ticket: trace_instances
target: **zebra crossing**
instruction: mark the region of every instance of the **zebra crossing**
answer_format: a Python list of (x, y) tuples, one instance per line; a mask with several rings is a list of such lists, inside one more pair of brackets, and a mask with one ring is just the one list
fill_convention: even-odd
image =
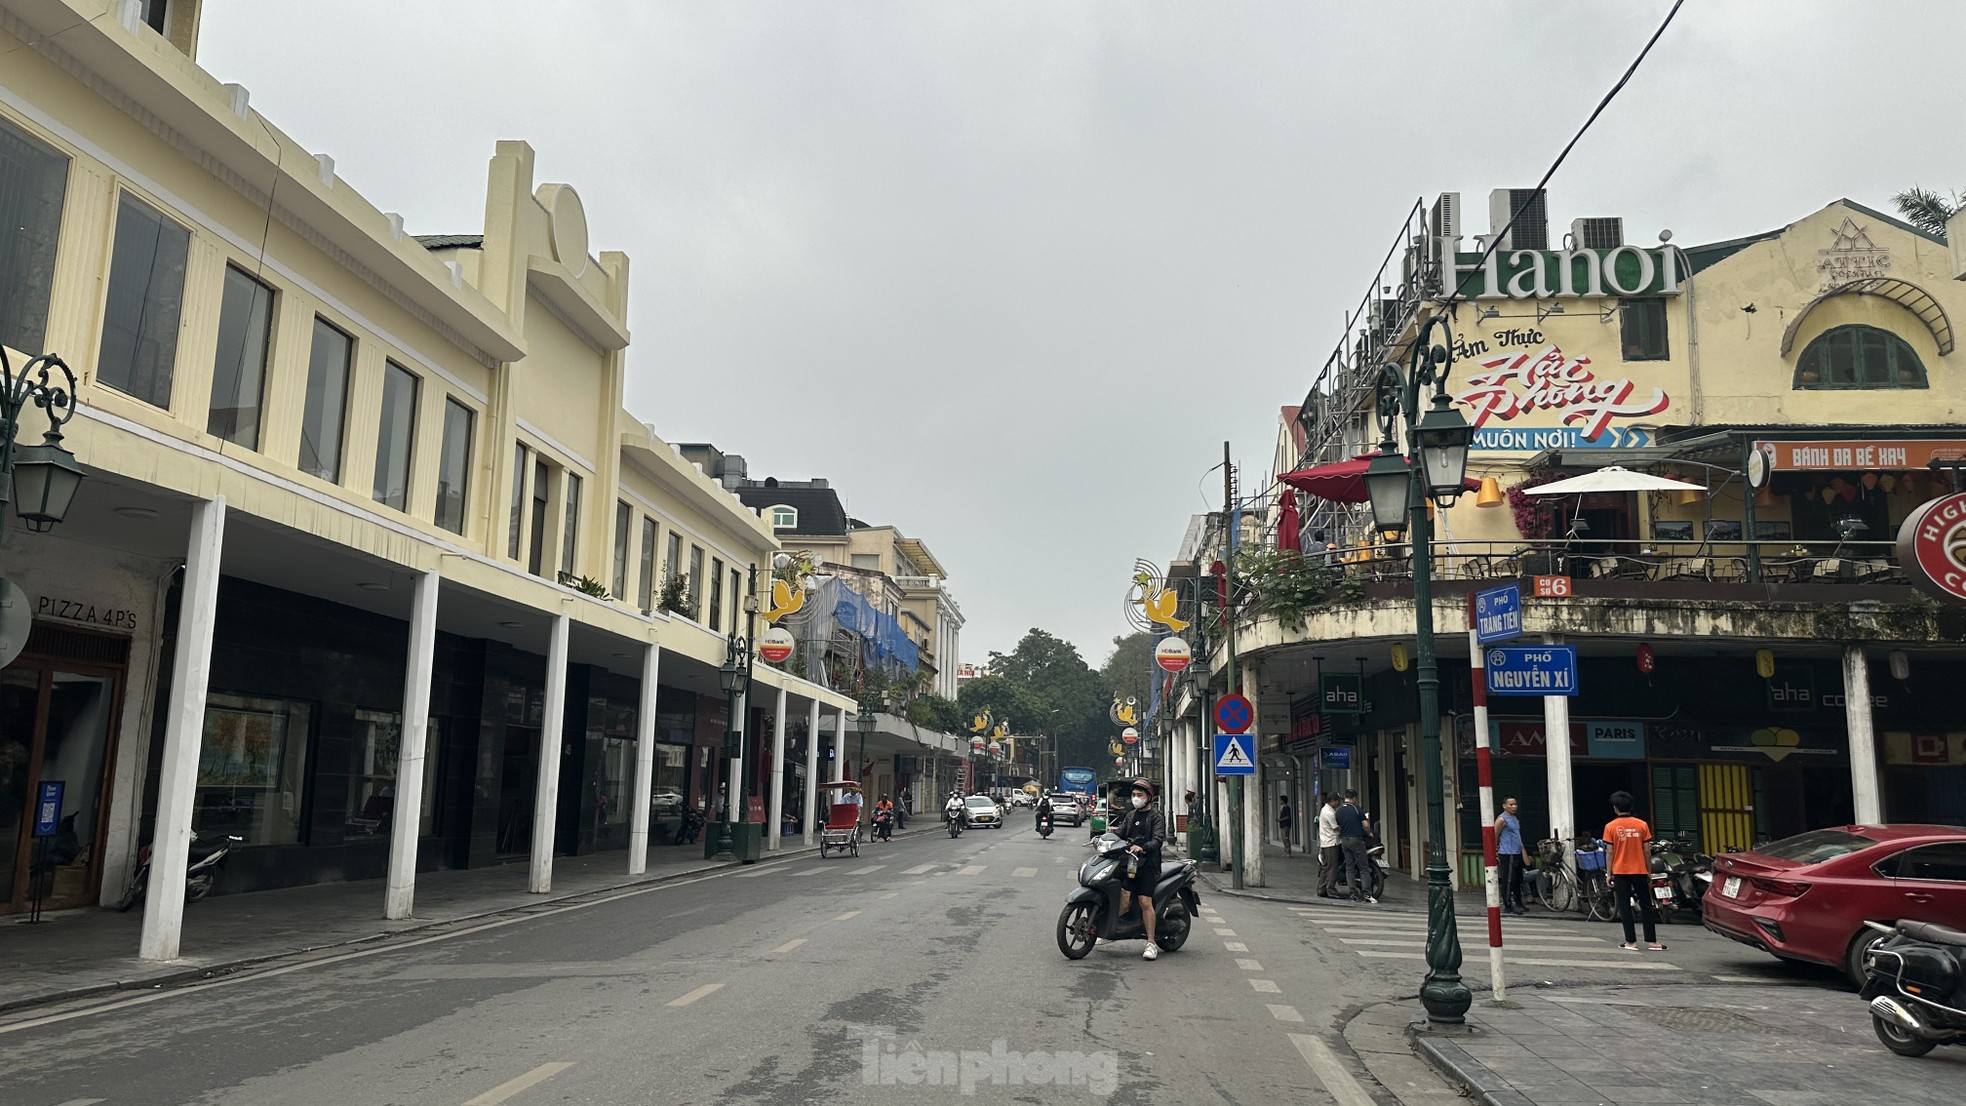
[[(1683, 970), (1654, 953), (1632, 953), (1620, 949), (1617, 929), (1587, 930), (1547, 920), (1510, 918), (1503, 921), (1504, 961), (1509, 966), (1583, 969), (1649, 975)], [(1351, 953), (1366, 960), (1425, 960), (1428, 921), (1424, 914), (1379, 912), (1370, 907), (1335, 905), (1291, 906), (1289, 911), (1308, 925), (1327, 949)], [(1464, 956), (1463, 973), (1487, 974), (1485, 918), (1461, 918), (1459, 928)]]

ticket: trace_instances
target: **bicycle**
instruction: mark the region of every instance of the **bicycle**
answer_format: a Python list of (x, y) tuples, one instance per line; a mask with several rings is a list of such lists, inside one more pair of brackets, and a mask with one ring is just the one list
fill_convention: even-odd
[(1537, 875), (1535, 891), (1539, 902), (1545, 909), (1555, 912), (1569, 912), (1578, 905), (1579, 889), (1575, 876), (1563, 862), (1564, 848), (1560, 841), (1545, 839), (1537, 843)]
[(1592, 920), (1606, 922), (1614, 920), (1616, 916), (1614, 900), (1606, 870), (1606, 857), (1601, 843), (1589, 838), (1579, 838), (1576, 853), (1578, 873), (1581, 881), (1581, 909)]

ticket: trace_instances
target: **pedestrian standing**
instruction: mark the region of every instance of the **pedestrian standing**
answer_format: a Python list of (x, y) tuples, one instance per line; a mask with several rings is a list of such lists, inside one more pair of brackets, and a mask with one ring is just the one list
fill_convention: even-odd
[(1504, 798), (1501, 813), (1495, 821), (1497, 859), (1503, 912), (1526, 917), (1523, 887), (1524, 879), (1524, 852), (1516, 797)]
[(1602, 836), (1611, 855), (1612, 890), (1625, 940), (1620, 947), (1628, 951), (1639, 951), (1630, 900), (1636, 899), (1641, 910), (1646, 948), (1661, 952), (1667, 947), (1656, 940), (1657, 918), (1650, 890), (1649, 843), (1653, 836), (1648, 824), (1633, 815), (1633, 796), (1620, 790), (1609, 797), (1615, 817), (1606, 827)]
[(1293, 818), (1288, 796), (1280, 796), (1277, 819), (1281, 834), (1285, 856), (1289, 857), (1291, 853)]
[(1319, 857), (1318, 895), (1324, 898), (1336, 898), (1335, 886), (1341, 861), (1339, 827), (1336, 814), (1342, 800), (1338, 792), (1325, 793), (1317, 818)]
[(1343, 854), (1346, 879), (1352, 900), (1373, 904), (1377, 903), (1377, 898), (1366, 893), (1368, 868), (1373, 863), (1367, 851), (1366, 837), (1370, 831), (1369, 821), (1357, 805), (1357, 791), (1349, 789), (1344, 792), (1344, 801), (1337, 810), (1340, 844)]

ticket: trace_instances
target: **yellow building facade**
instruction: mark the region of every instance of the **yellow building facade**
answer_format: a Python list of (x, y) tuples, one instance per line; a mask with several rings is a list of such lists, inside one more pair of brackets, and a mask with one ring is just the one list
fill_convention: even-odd
[[(200, 5), (190, 0), (7, 0), (0, 12), (0, 208), (14, 232), (0, 250), (0, 338), (12, 367), (52, 353), (74, 371), (74, 417), (61, 429), (88, 475), (65, 521), (43, 534), (8, 519), (0, 568), (33, 613), (22, 655), (0, 672), (0, 911), (21, 906), (33, 877), (59, 906), (121, 899), (140, 843), (155, 840), (159, 871), (181, 872), (187, 832), (241, 835), (235, 888), (387, 875), (390, 916), (407, 913), (415, 871), (528, 855), (533, 889), (549, 887), (554, 853), (624, 847), (630, 869), (686, 804), (727, 803), (732, 779), (740, 818), (799, 803), (797, 750), (785, 752), (788, 715), (816, 755), (822, 709), (841, 727), (849, 700), (758, 663), (742, 717), (733, 723), (717, 675), (733, 640), (762, 631), (748, 599), (778, 546), (769, 526), (626, 410), (628, 258), (590, 247), (586, 215), (572, 186), (537, 182), (531, 149), (504, 141), (491, 156), (481, 230), (420, 240), (335, 173), (332, 157), (304, 149), (194, 63)], [(24, 797), (55, 777), (65, 783), (64, 862), (30, 873)], [(144, 954), (174, 956), (180, 879), (153, 885)], [(45, 429), (31, 404), (20, 420), (23, 446)], [(726, 731), (744, 731), (737, 758), (724, 757)], [(665, 588), (695, 601), (664, 606)]]

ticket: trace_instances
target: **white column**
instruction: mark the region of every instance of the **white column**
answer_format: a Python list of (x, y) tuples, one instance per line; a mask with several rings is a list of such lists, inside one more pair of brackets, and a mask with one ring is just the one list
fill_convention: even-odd
[(1855, 819), (1857, 823), (1874, 825), (1883, 823), (1880, 782), (1867, 662), (1863, 648), (1859, 643), (1845, 646), (1843, 662), (1846, 726), (1848, 732)]
[(787, 691), (782, 682), (777, 693), (773, 735), (773, 745), (770, 778), (770, 789), (767, 799), (767, 823), (764, 834), (765, 846), (771, 851), (779, 851), (782, 847), (783, 789), (786, 735)]
[(223, 496), (193, 503), (167, 714), (165, 744), (160, 764), (160, 785), (140, 943), (140, 957), (149, 960), (175, 960), (179, 957), (191, 825), (209, 679), (226, 506)]
[(744, 774), (744, 751), (748, 738), (748, 689), (736, 696), (732, 703), (732, 710), (727, 722), (727, 732), (737, 732), (736, 755), (727, 759), (726, 802), (726, 820), (734, 824), (742, 821), (745, 811), (748, 787)]
[(542, 894), (550, 892), (557, 816), (557, 805), (564, 725), (569, 627), (568, 615), (554, 615), (550, 634), (539, 757), (529, 877), (529, 892)]
[[(843, 707), (836, 715), (834, 741), (835, 759), (837, 778), (844, 779), (848, 778), (845, 768), (850, 754), (846, 739), (846, 711)], [(858, 777), (857, 771), (852, 777), (857, 783)]]
[(1461, 886), (1460, 866), (1461, 862), (1461, 819), (1457, 809), (1459, 792), (1452, 717), (1442, 716), (1441, 721), (1440, 763), (1436, 769), (1442, 773), (1443, 789), (1443, 815), (1445, 843), (1444, 850), (1449, 870), (1450, 888), (1458, 891)]
[(385, 897), (385, 918), (398, 921), (412, 916), (425, 770), (440, 577), (435, 570), (420, 573), (412, 584), (412, 616), (410, 622), (394, 801), (390, 816), (391, 834)]
[[(1575, 803), (1570, 748), (1569, 698), (1564, 696), (1544, 696), (1548, 818), (1551, 828), (1551, 837), (1564, 844), (1565, 864), (1574, 870)], [(1534, 842), (1525, 842), (1525, 850), (1533, 852)]]
[(802, 822), (802, 843), (809, 848), (815, 843), (814, 838), (819, 777), (820, 701), (815, 696), (810, 702), (807, 731), (807, 746), (805, 800)]
[(628, 874), (639, 875), (646, 872), (649, 841), (658, 700), (658, 682), (661, 654), (660, 646), (651, 642), (644, 646), (643, 666), (637, 716), (637, 741), (635, 773), (632, 787)]

